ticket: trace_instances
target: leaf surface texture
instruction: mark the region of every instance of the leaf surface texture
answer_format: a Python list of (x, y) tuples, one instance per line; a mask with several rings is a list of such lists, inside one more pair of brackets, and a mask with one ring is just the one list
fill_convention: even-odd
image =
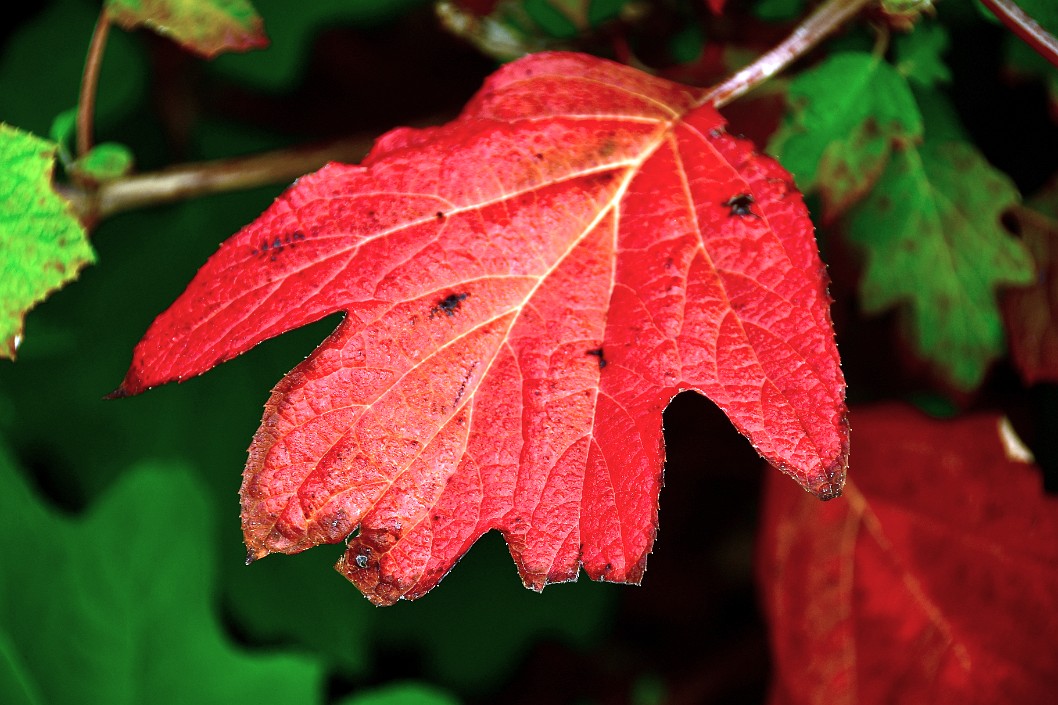
[(301, 179), (258, 219), (223, 244), (172, 307), (157, 319), (138, 346), (120, 395), (198, 374), (270, 337), (337, 311), (347, 316), (330, 337), (274, 389), (250, 451), (242, 489), (243, 523), (250, 559), (350, 539), (339, 569), (378, 604), (425, 594), (484, 531), (501, 530), (527, 587), (574, 579), (581, 565), (592, 579), (638, 582), (656, 531), (663, 462), (661, 412), (676, 392), (693, 389), (711, 398), (766, 459), (824, 498), (840, 493), (848, 450), (844, 387), (830, 321), (826, 279), (803, 203), (783, 168), (725, 132), (721, 117), (691, 89), (589, 56), (555, 53), (530, 56), (495, 73), (454, 123), (425, 130), (398, 129), (382, 137), (362, 166), (331, 165)]

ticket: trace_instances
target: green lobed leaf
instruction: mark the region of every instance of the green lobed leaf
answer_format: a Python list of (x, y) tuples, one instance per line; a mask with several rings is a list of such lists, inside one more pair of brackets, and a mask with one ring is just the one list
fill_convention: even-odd
[(949, 45), (948, 33), (943, 26), (935, 22), (919, 23), (911, 33), (897, 35), (894, 41), (894, 50), (896, 58), (896, 67), (899, 72), (910, 80), (927, 87), (951, 81), (951, 73), (941, 56)]
[(866, 52), (848, 52), (835, 55), (814, 68), (801, 74), (790, 83), (788, 99), (791, 108), (768, 148), (796, 178), (799, 187), (806, 192), (818, 191), (823, 201), (825, 218), (832, 218), (860, 199), (872, 188), (884, 170), (893, 146), (916, 143), (923, 135), (922, 119), (906, 78), (889, 64)]
[(175, 468), (143, 467), (128, 474), (82, 517), (70, 519), (46, 505), (28, 486), (0, 446), (0, 531), (5, 539), (4, 559), (0, 564), (0, 702), (127, 705), (203, 704), (232, 705), (268, 702), (318, 703), (322, 687), (320, 667), (303, 657), (280, 653), (250, 655), (233, 647), (224, 635), (210, 604), (214, 574), (211, 514), (203, 489), (190, 473)]
[(870, 314), (903, 305), (908, 331), (915, 349), (951, 386), (968, 391), (980, 384), (991, 362), (1004, 352), (1004, 335), (996, 298), (999, 286), (1026, 284), (1033, 280), (1034, 264), (1023, 244), (1007, 235), (999, 222), (1002, 211), (1020, 200), (1012, 181), (989, 165), (974, 147), (963, 141), (928, 142), (920, 148), (897, 150), (875, 188), (850, 217), (848, 237), (866, 250), (867, 264), (860, 288), (862, 306)]
[(57, 144), (60, 158), (65, 165), (70, 157), (72, 147), (76, 132), (76, 125), (77, 107), (66, 110), (56, 115), (52, 122), (49, 134), (50, 139)]
[(264, 33), (263, 22), (249, 0), (106, 0), (106, 9), (111, 20), (128, 30), (144, 25), (159, 34), (170, 37), (188, 49), (208, 58), (227, 51), (245, 51), (267, 46), (268, 40)]
[(54, 192), (51, 180), (58, 145), (0, 122), (0, 356), (13, 359), (22, 337), (23, 321), (26, 313), (51, 293), (77, 277), (79, 270), (94, 261), (94, 254), (87, 240), (84, 229), (72, 213), (67, 202)]
[(130, 150), (124, 145), (111, 142), (97, 145), (90, 150), (86, 155), (77, 159), (71, 166), (72, 170), (88, 178), (100, 182), (119, 178), (129, 173), (133, 166), (133, 156)]

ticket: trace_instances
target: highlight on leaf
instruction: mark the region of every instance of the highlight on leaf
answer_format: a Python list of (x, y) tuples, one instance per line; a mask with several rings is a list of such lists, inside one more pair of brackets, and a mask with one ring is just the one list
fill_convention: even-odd
[(250, 559), (346, 541), (347, 549), (337, 568), (377, 605), (418, 597), (430, 590), (485, 531), (502, 531), (526, 587), (575, 579), (581, 568), (593, 579), (638, 583), (654, 540), (663, 470), (662, 411), (676, 393), (694, 389), (717, 404), (764, 458), (822, 499), (840, 495), (849, 453), (843, 381), (830, 318), (827, 279), (803, 202), (786, 170), (725, 131), (721, 116), (693, 90), (599, 58), (552, 52), (527, 57), (496, 71), (453, 123), (423, 130), (397, 129), (383, 136), (360, 166), (332, 164), (301, 179), (256, 220), (224, 243), (140, 342), (118, 396), (197, 375), (275, 335), (342, 310), (346, 317), (328, 339), (275, 386), (249, 453), (242, 486), (243, 528)]

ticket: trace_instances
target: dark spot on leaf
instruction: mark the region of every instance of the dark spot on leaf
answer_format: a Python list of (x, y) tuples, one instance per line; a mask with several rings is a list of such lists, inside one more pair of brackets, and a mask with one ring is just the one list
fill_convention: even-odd
[(469, 293), (464, 292), (456, 294), (451, 294), (440, 300), (430, 311), (431, 318), (442, 313), (448, 316), (454, 316), (459, 309), (462, 302), (468, 298)]
[(586, 351), (586, 354), (597, 357), (598, 359), (598, 365), (600, 370), (604, 368), (608, 364), (605, 358), (603, 349), (601, 347), (599, 348), (593, 349)]
[(538, 152), (537, 151), (534, 155), (535, 159), (539, 160), (543, 160), (544, 156), (542, 153)]
[(714, 128), (709, 131), (708, 136), (713, 139), (719, 138), (723, 133), (723, 128)]
[(472, 375), (474, 370), (479, 365), (478, 361), (474, 361), (470, 368), (465, 373), (452, 406), (456, 406), (463, 397), (465, 393), (467, 385)]
[(736, 217), (749, 216), (760, 217), (751, 211), (751, 205), (755, 202), (752, 196), (747, 193), (741, 193), (731, 197), (722, 203), (723, 206), (730, 208), (729, 217)]
[(442, 221), (445, 219), (445, 215), (442, 211), (438, 211), (437, 210), (436, 215), (437, 220)]
[(281, 252), (287, 247), (295, 247), (298, 242), (305, 240), (305, 235), (299, 231), (294, 232), (281, 236), (277, 236), (270, 241), (266, 240), (252, 250), (252, 254), (256, 256), (260, 256), (269, 255), (270, 261), (275, 261), (277, 254)]

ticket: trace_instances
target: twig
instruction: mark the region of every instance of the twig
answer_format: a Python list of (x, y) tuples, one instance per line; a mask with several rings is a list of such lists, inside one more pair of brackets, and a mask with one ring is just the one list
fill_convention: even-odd
[(84, 156), (92, 147), (93, 118), (99, 75), (110, 24), (108, 13), (104, 6), (96, 23), (90, 43), (82, 77), (76, 124), (77, 128), (76, 143), (78, 156)]
[(875, 0), (828, 0), (816, 8), (784, 41), (720, 84), (708, 90), (702, 98), (701, 103), (709, 102), (718, 107), (725, 105), (778, 73), (791, 63), (812, 49), (831, 33), (861, 11), (865, 5)]
[[(82, 223), (90, 227), (102, 219), (123, 211), (216, 193), (287, 181), (314, 170), (329, 161), (359, 162), (369, 150), (373, 140), (368, 137), (356, 136), (316, 147), (284, 150), (249, 157), (173, 166), (156, 172), (134, 175), (101, 184), (93, 191), (76, 184), (62, 189)], [(786, 40), (720, 85), (707, 91), (701, 101), (721, 106), (740, 96), (774, 75), (815, 46), (838, 27), (856, 15), (870, 0), (826, 0), (798, 26)], [(79, 128), (83, 117), (89, 128), (79, 131), (79, 138), (90, 131), (91, 110), (85, 111), (86, 100), (82, 99)], [(101, 33), (105, 40), (106, 15), (100, 19), (93, 41), (94, 48)], [(86, 65), (82, 96), (86, 93), (90, 73), (97, 73)], [(89, 65), (101, 53), (90, 48)]]
[(1033, 18), (1026, 13), (1012, 0), (981, 0), (982, 4), (1003, 24), (1022, 40), (1054, 66), (1058, 67), (1058, 39), (1040, 26)]
[(64, 195), (71, 203), (75, 213), (84, 224), (92, 226), (102, 219), (123, 211), (182, 200), (209, 194), (249, 188), (268, 184), (287, 182), (321, 167), (329, 161), (358, 162), (368, 153), (374, 137), (355, 136), (328, 143), (271, 152), (247, 157), (177, 165), (154, 172), (143, 173), (100, 184), (94, 191), (73, 187), (66, 187)]

